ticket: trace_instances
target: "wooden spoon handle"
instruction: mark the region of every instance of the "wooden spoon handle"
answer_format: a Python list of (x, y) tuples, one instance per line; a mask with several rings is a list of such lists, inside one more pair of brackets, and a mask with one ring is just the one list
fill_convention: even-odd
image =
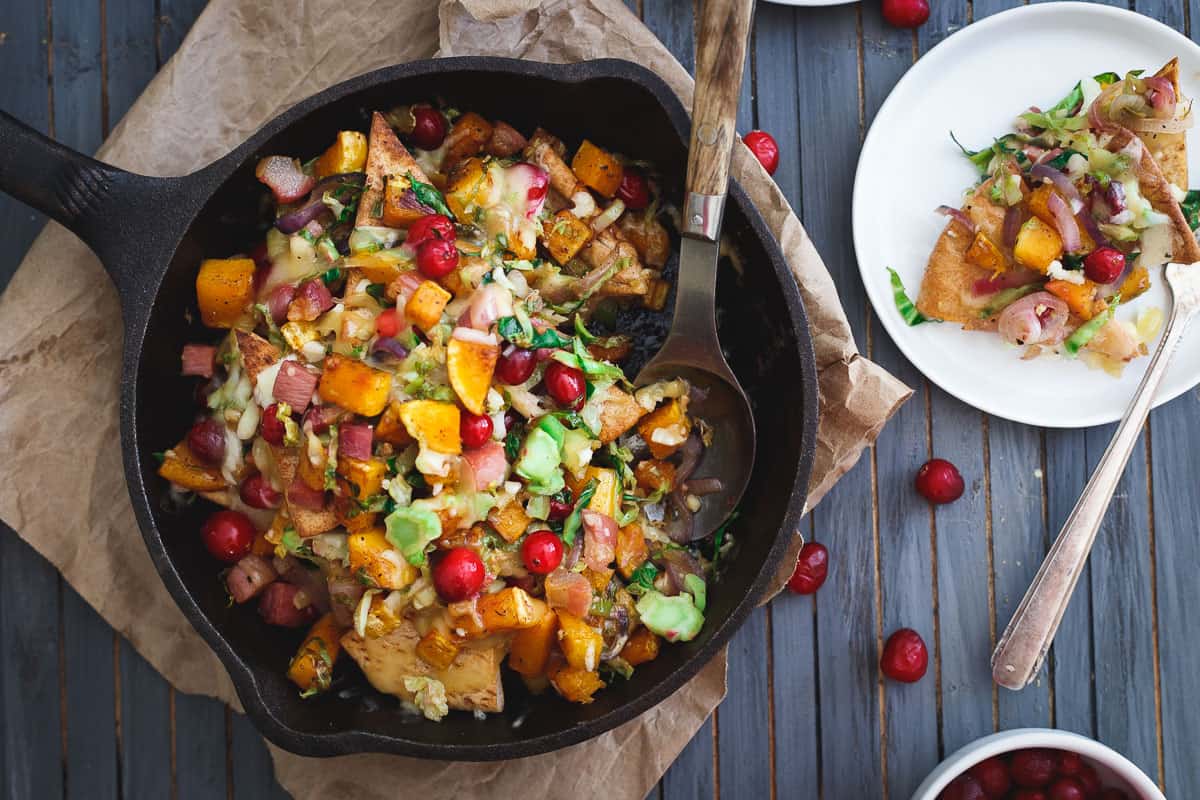
[(723, 196), (727, 192), (728, 175), (732, 149), (736, 139), (735, 121), (754, 3), (753, 0), (704, 0), (701, 12), (693, 109), (693, 121), (686, 182), (687, 192), (704, 195)]

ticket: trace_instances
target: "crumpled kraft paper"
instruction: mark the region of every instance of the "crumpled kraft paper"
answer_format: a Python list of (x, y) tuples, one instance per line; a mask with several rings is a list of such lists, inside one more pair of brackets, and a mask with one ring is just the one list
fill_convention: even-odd
[[(227, 674), (170, 599), (142, 545), (123, 482), (118, 431), (121, 332), (117, 297), (92, 252), (53, 222), (38, 238), (0, 302), (0, 453), (0, 516), (61, 570), (77, 591), (177, 688), (238, 704)], [(613, 55), (634, 60), (657, 71), (689, 103), (692, 81), (667, 51), (618, 0), (561, 0), (539, 7), (536, 0), (448, 0), (444, 1), (312, 0), (264, 5), (252, 0), (212, 0), (179, 51), (149, 86), (97, 155), (115, 165), (149, 175), (186, 175), (224, 154), (282, 110), (334, 83), (381, 66), (434, 55), (485, 53), (560, 62)], [(299, 798), (351, 795), (366, 800), (393, 797), (395, 790), (470, 798), (531, 792), (536, 796), (576, 794), (602, 782), (609, 797), (641, 799), (724, 696), (724, 656), (707, 665), (686, 687), (638, 719), (595, 739), (556, 753), (500, 764), (439, 763), (376, 754), (308, 760), (271, 747), (281, 784)], [(857, 353), (832, 280), (782, 194), (747, 152), (738, 148), (732, 168), (780, 240), (806, 301), (820, 375), (821, 424), (808, 506), (812, 507), (844, 473), (908, 394), (907, 387)]]

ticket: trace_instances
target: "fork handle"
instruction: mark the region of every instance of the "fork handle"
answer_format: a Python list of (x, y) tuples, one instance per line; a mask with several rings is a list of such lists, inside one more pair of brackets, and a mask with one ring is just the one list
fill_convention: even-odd
[(1058, 628), (1118, 483), (1145, 422), (1157, 389), (1192, 317), (1179, 314), (1179, 305), (1175, 302), (1160, 344), (1113, 438), (1091, 476), (1085, 488), (1000, 639), (992, 656), (993, 679), (999, 685), (1012, 690), (1020, 690), (1030, 683), (1039, 671)]

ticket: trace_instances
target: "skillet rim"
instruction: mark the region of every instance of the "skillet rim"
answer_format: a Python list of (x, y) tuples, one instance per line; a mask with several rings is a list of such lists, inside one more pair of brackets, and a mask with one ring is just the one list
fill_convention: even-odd
[[(818, 394), (815, 359), (808, 320), (797, 284), (775, 238), (741, 186), (731, 178), (729, 193), (763, 246), (781, 288), (791, 327), (797, 340), (800, 369), (802, 425), (801, 450), (786, 509), (771, 546), (747, 592), (699, 650), (666, 677), (630, 701), (601, 716), (553, 733), (520, 741), (478, 744), (432, 743), (358, 729), (326, 732), (299, 731), (285, 724), (265, 699), (253, 668), (243, 660), (196, 602), (169, 556), (151, 512), (151, 498), (142, 474), (137, 427), (137, 400), (142, 354), (151, 312), (175, 252), (200, 211), (220, 186), (265, 142), (310, 113), (330, 103), (390, 81), (448, 72), (485, 72), (533, 77), (571, 85), (599, 78), (624, 80), (651, 94), (665, 112), (686, 148), (691, 122), (681, 100), (659, 75), (636, 63), (614, 58), (559, 64), (489, 56), (462, 56), (418, 60), (375, 70), (334, 85), (300, 102), (272, 119), (230, 153), (189, 176), (162, 181), (164, 191), (176, 196), (175, 230), (160, 230), (158, 275), (129, 278), (138, 271), (131, 258), (109, 265), (120, 288), (140, 284), (139, 291), (122, 296), (125, 336), (121, 414), (121, 434), (124, 468), (138, 526), (156, 569), (173, 600), (225, 667), (248, 716), (263, 735), (282, 748), (301, 755), (322, 757), (367, 752), (389, 753), (411, 757), (481, 762), (513, 759), (554, 751), (591, 739), (641, 715), (683, 686), (724, 647), (754, 608), (760, 605), (792, 533), (803, 516), (814, 455), (818, 418)], [(179, 196), (191, 197), (179, 204)]]

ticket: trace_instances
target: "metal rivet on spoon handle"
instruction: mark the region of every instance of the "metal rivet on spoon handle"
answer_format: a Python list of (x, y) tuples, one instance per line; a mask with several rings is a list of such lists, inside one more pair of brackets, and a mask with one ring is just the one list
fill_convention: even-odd
[(1170, 264), (1165, 273), (1173, 297), (1172, 309), (1159, 345), (1135, 394), (1113, 438), (998, 643), (992, 658), (993, 678), (997, 684), (1017, 691), (1029, 684), (1040, 669), (1059, 625), (1116, 487), (1147, 418), (1155, 393), (1187, 328), (1200, 306), (1200, 265)]
[(692, 539), (702, 538), (717, 528), (743, 495), (754, 463), (755, 431), (749, 401), (722, 354), (715, 322), (715, 294), (720, 232), (733, 147), (737, 141), (735, 122), (754, 0), (705, 0), (701, 11), (692, 130), (688, 161), (679, 272), (672, 327), (660, 351), (640, 372), (635, 383), (640, 386), (661, 379), (684, 377), (705, 396), (693, 400), (693, 414), (711, 424), (716, 433), (699, 469), (707, 476), (721, 480), (722, 492), (708, 496), (695, 516)]

